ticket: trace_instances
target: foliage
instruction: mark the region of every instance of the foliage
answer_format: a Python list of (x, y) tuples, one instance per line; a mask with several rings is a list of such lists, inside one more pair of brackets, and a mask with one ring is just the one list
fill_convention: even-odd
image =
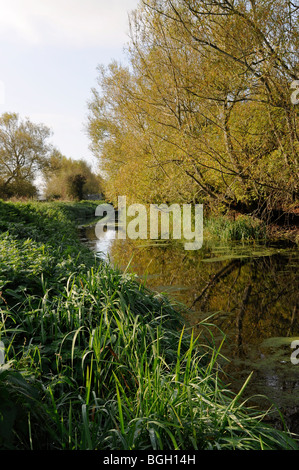
[(99, 67), (98, 87), (93, 89), (89, 107), (88, 130), (93, 150), (108, 175), (106, 191), (112, 202), (126, 189), (126, 196), (135, 202), (203, 202), (213, 207), (221, 206), (266, 219), (276, 217), (276, 210), (286, 210), (298, 201), (298, 108), (291, 103), (291, 84), (298, 76), (298, 9), (291, 1), (271, 0), (256, 2), (250, 0), (224, 1), (166, 1), (150, 0), (141, 2), (130, 18), (131, 31), (128, 49), (129, 66), (125, 67), (113, 62), (107, 68)]
[(258, 219), (254, 219), (248, 216), (239, 216), (236, 220), (223, 216), (219, 216), (215, 217), (209, 217), (205, 222), (205, 238), (214, 237), (223, 241), (234, 240), (265, 240), (267, 237), (266, 226)]
[(34, 124), (28, 119), (20, 120), (19, 115), (15, 113), (4, 113), (0, 118), (0, 197), (7, 198), (14, 196), (27, 196), (31, 197), (36, 195), (36, 188), (34, 184), (34, 179), (38, 171), (42, 170), (47, 164), (49, 156), (53, 150), (47, 141), (50, 135), (50, 130), (45, 126), (41, 124)]
[(79, 174), (69, 176), (67, 182), (68, 194), (75, 199), (82, 200), (83, 198), (83, 189), (85, 182), (86, 184), (86, 179), (83, 175)]
[(91, 167), (83, 160), (75, 160), (65, 157), (58, 152), (55, 152), (50, 159), (48, 167), (44, 169), (45, 182), (45, 196), (49, 198), (58, 199), (68, 199), (81, 200), (90, 193), (97, 194), (101, 192), (101, 178), (92, 172)]

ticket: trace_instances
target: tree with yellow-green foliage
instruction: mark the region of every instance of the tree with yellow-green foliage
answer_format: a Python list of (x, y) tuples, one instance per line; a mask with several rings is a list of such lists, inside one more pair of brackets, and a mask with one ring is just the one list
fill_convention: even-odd
[(101, 192), (101, 178), (93, 172), (87, 162), (81, 159), (79, 160), (74, 160), (64, 156), (56, 150), (51, 157), (48, 167), (44, 170), (45, 183), (44, 196), (50, 199), (73, 199), (81, 200), (89, 194), (97, 194)]
[(130, 62), (127, 68), (112, 62), (106, 70), (99, 66), (98, 88), (93, 90), (89, 106), (88, 130), (92, 147), (108, 177), (107, 192), (114, 202), (119, 194), (125, 194), (135, 202), (199, 201), (213, 207), (236, 210), (272, 220), (298, 204), (298, 108), (291, 101), (291, 87), (299, 72), (299, 42), (298, 25), (299, 9), (294, 2), (282, 0), (191, 0), (143, 0), (130, 18), (131, 38), (128, 51)]

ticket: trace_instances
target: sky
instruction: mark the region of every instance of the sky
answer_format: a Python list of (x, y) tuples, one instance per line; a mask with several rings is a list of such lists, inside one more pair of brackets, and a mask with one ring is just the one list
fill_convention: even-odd
[(88, 113), (87, 103), (91, 96), (91, 88), (96, 86), (97, 66), (101, 64), (108, 65), (113, 59), (125, 63), (126, 58), (124, 48), (128, 41), (128, 13), (137, 6), (139, 0), (0, 0), (0, 115), (4, 112), (17, 112), (22, 119), (28, 117), (33, 123), (43, 123), (53, 131), (51, 142), (66, 157), (76, 159), (83, 158), (96, 170), (96, 160), (89, 149), (89, 141), (84, 128)]

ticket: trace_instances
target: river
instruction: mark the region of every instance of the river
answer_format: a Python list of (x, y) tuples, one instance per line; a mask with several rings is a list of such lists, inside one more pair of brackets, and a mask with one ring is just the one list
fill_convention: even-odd
[[(195, 331), (202, 331), (201, 322), (212, 315), (209, 321), (214, 325), (211, 329), (213, 337), (207, 338), (218, 346), (225, 335), (226, 340), (221, 351), (225, 359), (221, 359), (226, 383), (230, 384), (233, 390), (238, 391), (251, 372), (253, 373), (244, 396), (251, 397), (249, 403), (262, 408), (269, 407), (272, 400), (284, 416), (289, 427), (295, 432), (299, 433), (299, 365), (294, 364), (291, 359), (291, 354), (295, 352), (291, 347), (293, 341), (299, 340), (298, 270), (299, 258), (297, 247), (287, 247), (282, 244), (268, 244), (232, 242), (228, 243), (205, 241), (202, 248), (196, 251), (186, 251), (181, 244), (167, 241), (157, 242), (142, 240), (118, 240), (113, 229), (108, 229), (99, 240), (95, 233), (95, 225), (80, 229), (81, 239), (100, 257), (109, 261), (123, 270), (129, 266), (129, 270), (137, 274), (141, 280), (146, 279), (147, 286), (158, 292), (163, 292), (176, 301), (188, 307), (185, 315), (186, 325), (194, 327)], [(259, 393), (269, 398), (258, 397)]]

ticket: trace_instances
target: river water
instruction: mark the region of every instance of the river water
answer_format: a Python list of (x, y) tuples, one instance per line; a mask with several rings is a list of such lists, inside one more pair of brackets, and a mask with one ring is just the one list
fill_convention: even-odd
[[(291, 348), (292, 342), (299, 339), (299, 321), (298, 274), (299, 256), (297, 247), (287, 247), (279, 244), (268, 245), (256, 243), (223, 243), (212, 241), (205, 241), (201, 249), (196, 251), (186, 251), (181, 244), (166, 241), (158, 242), (143, 240), (118, 240), (114, 229), (108, 229), (99, 240), (95, 233), (95, 226), (81, 228), (81, 239), (100, 257), (123, 269), (128, 268), (142, 279), (146, 279), (147, 286), (156, 291), (165, 293), (170, 297), (188, 307), (185, 317), (187, 325), (195, 328), (198, 332), (203, 329), (199, 323), (212, 315), (209, 321), (214, 325), (211, 329), (214, 343), (218, 346), (225, 335), (226, 340), (221, 350), (225, 358), (221, 360), (226, 382), (233, 390), (238, 391), (251, 372), (253, 373), (244, 396), (251, 397), (249, 403), (264, 409), (270, 407), (272, 400), (284, 416), (289, 427), (295, 432), (299, 433), (299, 365), (293, 363), (290, 356), (297, 351)], [(257, 395), (268, 396), (267, 400)], [(299, 360), (299, 346), (298, 353), (295, 357)]]

